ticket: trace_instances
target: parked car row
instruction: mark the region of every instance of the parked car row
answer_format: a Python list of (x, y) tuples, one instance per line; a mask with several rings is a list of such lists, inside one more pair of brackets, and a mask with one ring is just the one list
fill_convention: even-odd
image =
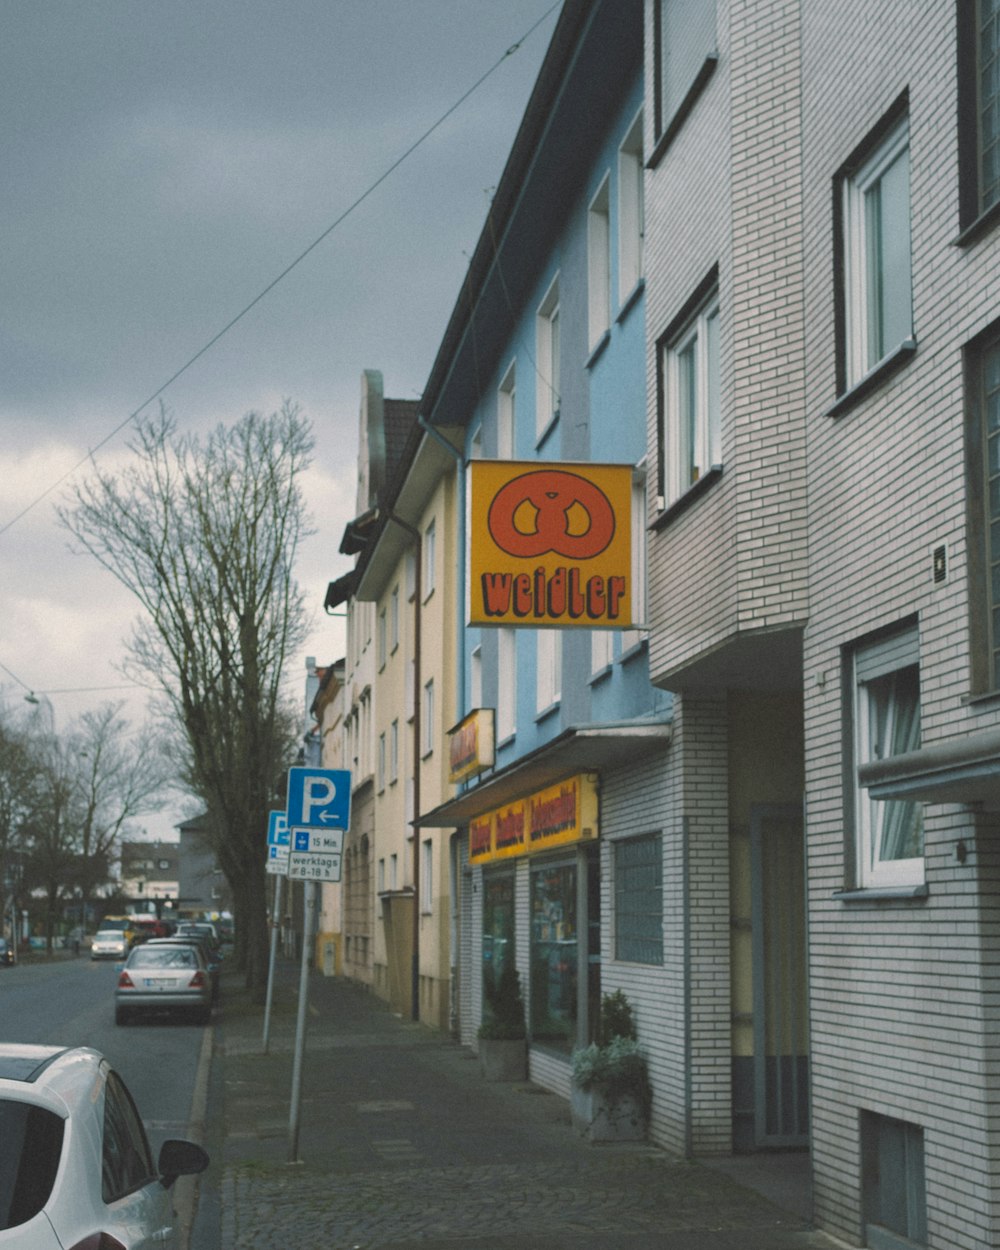
[(125, 1025), (141, 1013), (183, 1012), (201, 1024), (209, 1023), (212, 1006), (218, 999), (222, 960), (221, 946), (211, 924), (188, 923), (179, 925), (172, 936), (152, 939), (134, 947), (121, 967), (115, 991), (115, 1024)]

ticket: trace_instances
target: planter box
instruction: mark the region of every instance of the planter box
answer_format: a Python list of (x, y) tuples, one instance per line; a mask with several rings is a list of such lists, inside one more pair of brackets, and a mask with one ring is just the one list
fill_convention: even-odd
[(487, 1081), (496, 1082), (524, 1081), (527, 1077), (527, 1043), (525, 1039), (489, 1039), (481, 1038), (478, 1042), (478, 1053), (482, 1075)]
[(584, 1090), (573, 1084), (571, 1091), (571, 1111), (574, 1128), (593, 1142), (645, 1141), (647, 1129), (646, 1119), (637, 1100), (630, 1095), (623, 1095), (610, 1102), (604, 1092), (596, 1088)]

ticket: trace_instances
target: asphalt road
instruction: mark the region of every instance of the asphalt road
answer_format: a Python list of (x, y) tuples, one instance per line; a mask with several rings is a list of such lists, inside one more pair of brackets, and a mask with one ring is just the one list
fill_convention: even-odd
[(63, 958), (50, 962), (25, 961), (14, 967), (0, 968), (0, 1041), (91, 1046), (104, 1053), (132, 1091), (146, 1126), (155, 1157), (164, 1138), (187, 1136), (199, 1058), (205, 1029), (188, 1023), (163, 1019), (120, 1027), (114, 1025), (114, 988), (117, 977), (114, 962), (93, 962), (83, 953), (77, 958)]

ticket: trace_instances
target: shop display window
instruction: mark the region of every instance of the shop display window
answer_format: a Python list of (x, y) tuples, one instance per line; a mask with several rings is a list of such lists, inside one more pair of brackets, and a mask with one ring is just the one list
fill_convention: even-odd
[(489, 1002), (490, 989), (496, 985), (507, 962), (515, 960), (515, 945), (514, 876), (511, 872), (484, 874), (483, 887), (482, 975), (483, 981), (483, 1019), (486, 1023), (490, 1012)]
[(538, 867), (531, 873), (531, 910), (530, 1027), (532, 1042), (570, 1052), (576, 1042), (578, 973), (577, 968), (577, 872), (574, 863)]

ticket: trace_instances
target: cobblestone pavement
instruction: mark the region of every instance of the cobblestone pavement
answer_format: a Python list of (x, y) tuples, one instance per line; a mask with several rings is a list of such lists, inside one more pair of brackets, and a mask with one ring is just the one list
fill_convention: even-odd
[(310, 1007), (297, 1162), (289, 1163), (289, 1111), (295, 1002), (290, 965), (276, 994), (268, 1055), (261, 1052), (262, 1016), (233, 985), (224, 992), (209, 1110), (213, 1164), (206, 1178), (191, 1250), (543, 1250), (825, 1250), (835, 1245), (801, 1220), (714, 1170), (679, 1159), (648, 1145), (591, 1146), (572, 1131), (566, 1101), (529, 1084), (495, 1085), (483, 1081), (471, 1052), (419, 1026), (394, 1018), (379, 1001), (352, 985), (315, 976), (310, 981)]

